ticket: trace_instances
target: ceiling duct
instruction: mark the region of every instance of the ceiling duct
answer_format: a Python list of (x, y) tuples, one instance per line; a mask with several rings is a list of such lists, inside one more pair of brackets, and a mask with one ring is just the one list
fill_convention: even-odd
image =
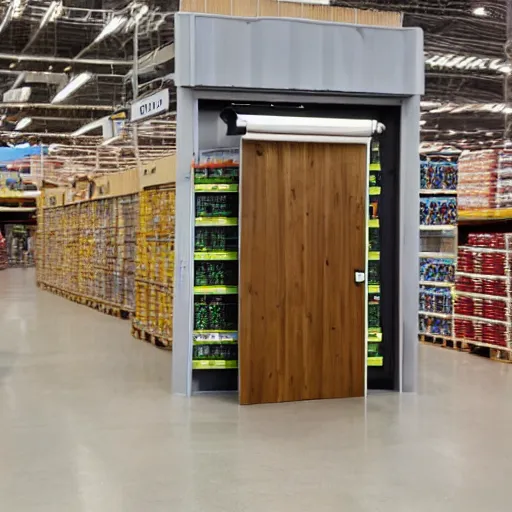
[[(141, 75), (151, 73), (168, 62), (175, 58), (175, 48), (173, 42), (139, 58), (138, 65), (138, 74)], [(127, 74), (127, 78), (132, 77), (132, 69)]]
[(25, 103), (29, 101), (32, 91), (31, 87), (20, 87), (22, 88), (17, 88), (6, 91), (3, 95), (3, 102), (10, 103), (8, 102), (17, 103)]

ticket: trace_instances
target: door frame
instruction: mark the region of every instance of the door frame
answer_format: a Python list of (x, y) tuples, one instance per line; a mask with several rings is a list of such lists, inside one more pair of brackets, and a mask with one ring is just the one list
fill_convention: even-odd
[[(369, 181), (371, 154), (371, 143), (373, 133), (367, 137), (359, 136), (349, 136), (296, 134), (253, 132), (247, 131), (240, 140), (239, 196), (238, 253), (241, 254), (242, 206), (243, 168), (243, 151), (244, 141), (313, 143), (326, 144), (341, 144), (362, 145), (366, 146), (365, 198), (365, 217), (364, 221), (365, 233), (365, 272), (364, 295), (364, 387), (364, 399), (368, 394), (368, 260), (369, 233), (368, 224), (369, 200)], [(240, 391), (240, 357), (239, 355), (238, 374), (238, 388)], [(238, 318), (240, 318), (240, 301), (238, 301)], [(240, 264), (239, 267), (239, 277), (238, 281), (240, 284)]]

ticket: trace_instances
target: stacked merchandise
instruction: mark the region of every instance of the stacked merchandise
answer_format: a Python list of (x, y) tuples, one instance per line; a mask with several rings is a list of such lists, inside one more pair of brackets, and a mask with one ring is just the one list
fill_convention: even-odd
[(458, 152), (445, 151), (422, 155), (420, 169), (420, 265), (419, 334), (445, 338), (453, 338), (453, 306), (452, 295), (455, 277), (456, 241), (456, 227), (458, 219), (457, 188), (458, 180)]
[(506, 233), (471, 233), (468, 237), (467, 244), (459, 248), (458, 263), (456, 277), (455, 332), (457, 339), (476, 345), (485, 346), (492, 346), (511, 347), (512, 337), (512, 234)]
[(368, 345), (367, 362), (368, 366), (383, 366), (382, 347), (382, 343), (383, 339), (381, 321), (380, 282), (380, 236), (379, 203), (381, 191), (381, 178), (380, 153), (378, 142), (374, 141), (371, 148), (371, 158), (369, 176), (369, 212), (368, 227), (369, 231), (368, 236)]
[(239, 153), (237, 149), (202, 151), (199, 161), (194, 167), (195, 206), (196, 212), (195, 231), (194, 314), (193, 369), (197, 370), (214, 369), (236, 369), (238, 364), (238, 214)]
[(471, 218), (475, 215), (480, 218), (485, 217), (493, 218), (510, 217), (512, 210), (512, 149), (488, 150), (464, 153), (460, 159), (459, 191), (461, 195), (459, 207), (464, 217)]
[(5, 226), (6, 236), (6, 242), (8, 257), (8, 263), (10, 267), (29, 267), (34, 266), (34, 256), (32, 248), (32, 242), (33, 242), (30, 230), (24, 225), (13, 224)]
[(86, 299), (116, 308), (123, 312), (128, 313), (134, 310), (135, 247), (138, 212), (138, 194), (85, 202), (58, 207), (44, 209), (42, 226), (39, 243), (43, 251), (41, 258), (42, 263), (41, 282), (45, 285), (67, 293), (77, 298)]
[(0, 270), (5, 270), (8, 266), (8, 259), (7, 252), (6, 241), (2, 234), (0, 232)]
[(172, 348), (173, 295), (174, 261), (175, 209), (175, 187), (170, 185), (143, 190), (140, 194), (140, 221), (137, 237), (136, 275), (135, 279), (136, 307), (133, 322), (133, 334), (139, 338), (146, 339), (146, 334), (154, 337), (154, 343), (161, 347)]

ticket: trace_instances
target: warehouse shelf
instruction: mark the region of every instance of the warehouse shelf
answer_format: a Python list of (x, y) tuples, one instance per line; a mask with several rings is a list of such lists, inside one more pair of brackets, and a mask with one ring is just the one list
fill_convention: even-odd
[(238, 260), (238, 253), (235, 251), (200, 251), (194, 253), (194, 261), (234, 261)]
[(233, 217), (197, 217), (195, 220), (195, 225), (201, 227), (207, 227), (228, 226), (238, 226), (238, 219)]
[(238, 192), (239, 186), (236, 184), (196, 184), (194, 187), (196, 193), (202, 193), (200, 192), (211, 193), (234, 193)]
[(226, 360), (192, 360), (192, 369), (197, 370), (228, 369), (238, 369), (238, 361), (233, 360), (224, 361)]

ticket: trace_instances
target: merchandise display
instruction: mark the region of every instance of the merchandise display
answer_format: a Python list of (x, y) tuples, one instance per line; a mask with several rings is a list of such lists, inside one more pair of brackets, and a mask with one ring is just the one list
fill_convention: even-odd
[(136, 234), (138, 215), (138, 194), (82, 202), (43, 210), (43, 222), (39, 226), (39, 244), (42, 248), (39, 279), (42, 284), (51, 289), (68, 294), (76, 299), (88, 300), (98, 304), (115, 308), (124, 316), (133, 312), (135, 303), (134, 291)]
[(175, 222), (175, 197), (176, 193), (174, 185), (165, 185), (146, 189), (140, 192), (140, 208), (139, 227), (137, 235), (137, 246), (135, 288), (136, 297), (135, 302), (135, 313), (133, 319), (133, 333), (136, 337), (146, 339), (146, 335), (153, 337), (150, 341), (163, 348), (172, 348), (173, 310), (174, 250)]
[(238, 365), (238, 224), (239, 199), (238, 194), (239, 172), (239, 151), (235, 149), (202, 151), (198, 162), (193, 167), (195, 212), (194, 299), (193, 370), (215, 369), (236, 369)]
[(476, 211), (480, 215), (485, 215), (492, 217), (505, 215), (509, 216), (512, 208), (512, 150), (484, 150), (482, 151), (466, 152), (460, 157), (459, 172), (459, 187), (461, 196), (459, 202), (460, 210), (468, 213), (469, 216)]
[(368, 251), (368, 310), (367, 314), (368, 320), (368, 343), (367, 362), (368, 366), (383, 366), (382, 345), (383, 338), (381, 320), (380, 271), (380, 236), (379, 203), (381, 191), (381, 180), (380, 149), (377, 141), (373, 141), (371, 147), (371, 157), (369, 171)]
[(453, 303), (452, 296), (455, 279), (456, 241), (458, 214), (457, 190), (459, 177), (458, 166), (458, 152), (449, 150), (421, 155), (420, 168), (420, 272), (419, 317), (419, 334), (452, 339), (453, 333)]
[(511, 348), (512, 334), (512, 233), (471, 233), (468, 237), (467, 243), (459, 248), (459, 252), (456, 279), (455, 324), (455, 334), (457, 339), (477, 345), (494, 345)]
[(8, 259), (8, 263), (9, 267), (30, 267), (34, 266), (33, 235), (33, 231), (26, 226), (21, 224), (8, 224), (5, 226), (6, 240), (6, 244)]
[(0, 232), (0, 270), (5, 270), (8, 266), (8, 259), (7, 252), (6, 241), (2, 234)]

